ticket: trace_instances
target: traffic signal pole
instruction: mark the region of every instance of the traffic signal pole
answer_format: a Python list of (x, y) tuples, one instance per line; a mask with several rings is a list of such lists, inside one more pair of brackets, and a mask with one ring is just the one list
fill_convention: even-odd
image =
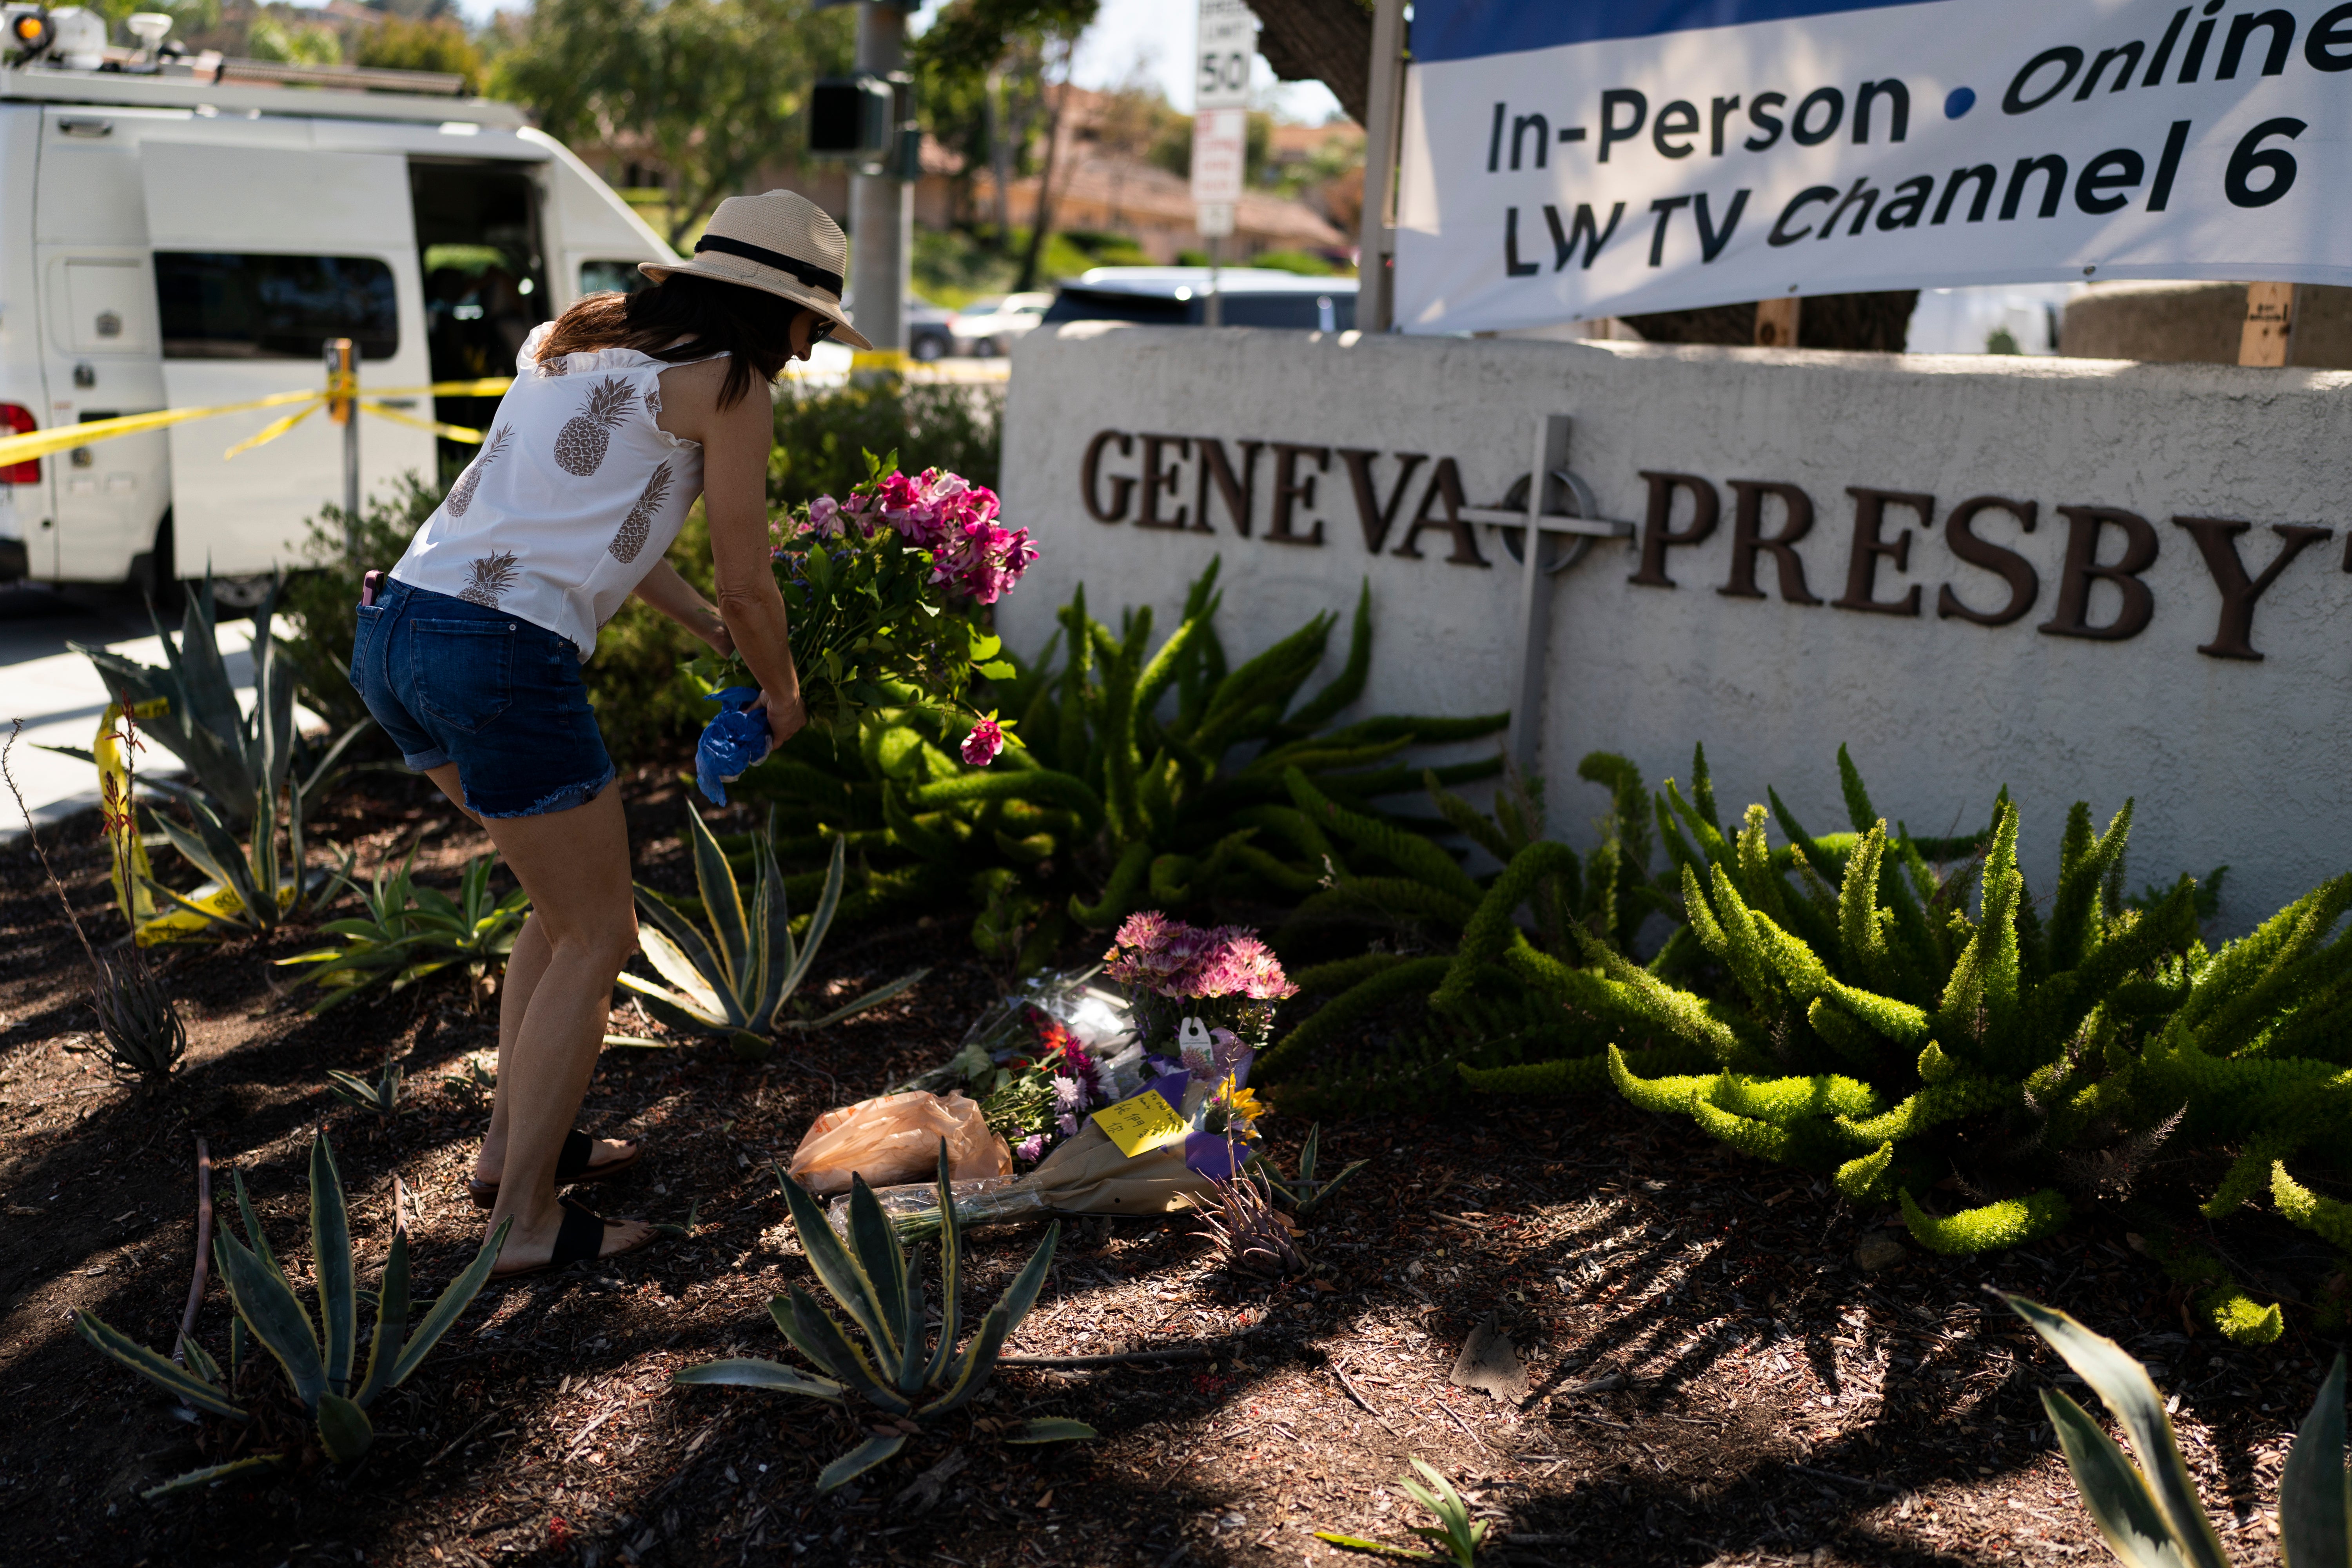
[[(899, 147), (893, 146), (876, 173), (852, 172), (850, 197), (853, 310), (857, 328), (880, 351), (896, 355), (906, 349), (905, 308), (912, 247), (913, 183)], [(905, 69), (907, 13), (896, 0), (862, 0), (857, 6), (856, 68), (859, 74), (887, 78)], [(886, 360), (876, 368), (897, 368), (896, 361)]]

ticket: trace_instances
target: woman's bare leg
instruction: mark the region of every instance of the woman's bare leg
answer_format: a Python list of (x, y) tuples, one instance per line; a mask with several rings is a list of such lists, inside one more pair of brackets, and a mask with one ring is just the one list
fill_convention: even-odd
[[(554, 952), (535, 910), (519, 934), (499, 984), (500, 1011), (497, 1071), (499, 1083), (507, 1081), (512, 1048), (519, 1035), (532, 995)], [(509, 1100), (502, 1095), (495, 1099), (491, 1122), (474, 1172), (476, 1180), (499, 1182), (509, 1135)], [(468, 818), (482, 826), (482, 819), (466, 806), (457, 765), (452, 762), (429, 771), (427, 775)], [(591, 1156), (591, 1169), (627, 1157), (634, 1151), (634, 1141), (599, 1140)]]
[[(601, 1047), (614, 982), (636, 941), (628, 849), (618, 789), (610, 786), (590, 803), (558, 814), (488, 819), (483, 826), (533, 902), (532, 919), (547, 953), (516, 999), (502, 1005), (500, 1066), (493, 1121), (504, 1134), (499, 1196), (488, 1223), (514, 1222), (499, 1260), (508, 1269), (543, 1261), (551, 1255), (561, 1219), (554, 1186), (555, 1163), (578, 1111)], [(642, 1238), (646, 1226), (633, 1223), (607, 1228), (604, 1250), (620, 1250)]]

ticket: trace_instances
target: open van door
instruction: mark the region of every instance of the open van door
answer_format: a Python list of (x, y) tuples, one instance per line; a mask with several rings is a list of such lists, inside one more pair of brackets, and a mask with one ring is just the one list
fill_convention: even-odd
[[(220, 405), (323, 385), (322, 342), (346, 335), (359, 343), (362, 388), (418, 386), (427, 380), (426, 340), (406, 162), (403, 156), (239, 144), (237, 122), (198, 122), (178, 135), (142, 138), (141, 165), (158, 300), (165, 390), (172, 408)], [(226, 461), (223, 453), (288, 411), (268, 409), (181, 424), (170, 429), (176, 565), (181, 575), (251, 574), (299, 563), (306, 521), (342, 497), (342, 429), (319, 411), (268, 445)], [(434, 437), (423, 429), (361, 415), (362, 495), (383, 494), (404, 469), (435, 479)], [(401, 399), (428, 416), (429, 396)]]

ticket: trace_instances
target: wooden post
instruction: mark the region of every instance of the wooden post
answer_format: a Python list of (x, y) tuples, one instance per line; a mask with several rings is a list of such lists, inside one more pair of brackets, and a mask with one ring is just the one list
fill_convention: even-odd
[(2291, 283), (2256, 283), (2248, 284), (2247, 304), (2238, 359), (2242, 366), (2284, 367), (2293, 363), (2292, 330), (2296, 300), (2296, 286)]
[(1756, 310), (1754, 342), (1758, 346), (1794, 348), (1798, 342), (1801, 300), (1794, 295), (1759, 301)]

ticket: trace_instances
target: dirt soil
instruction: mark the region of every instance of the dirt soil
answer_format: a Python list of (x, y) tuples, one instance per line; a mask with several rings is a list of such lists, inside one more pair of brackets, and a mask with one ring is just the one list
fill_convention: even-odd
[[(1079, 1222), (1066, 1231), (1049, 1287), (1009, 1349), (1037, 1356), (1205, 1346), (1214, 1360), (1075, 1371), (1008, 1368), (971, 1412), (827, 1500), (812, 1498), (815, 1473), (861, 1436), (849, 1416), (782, 1394), (670, 1386), (677, 1370), (727, 1355), (796, 1360), (767, 1316), (771, 1295), (809, 1281), (774, 1173), (816, 1114), (943, 1059), (1003, 978), (970, 956), (958, 912), (834, 933), (812, 998), (830, 1005), (924, 963), (932, 973), (901, 1000), (751, 1064), (709, 1043), (606, 1052), (583, 1125), (647, 1140), (645, 1165), (596, 1198), (608, 1211), (695, 1226), (691, 1236), (624, 1259), (487, 1290), (414, 1379), (376, 1405), (377, 1446), (349, 1472), (326, 1465), (144, 1503), (140, 1489), (230, 1453), (231, 1425), (184, 1423), (167, 1399), (78, 1340), (68, 1318), (79, 1307), (167, 1352), (190, 1285), (195, 1136), (246, 1180), (280, 1254), (302, 1279), (310, 1136), (326, 1125), (351, 1198), (362, 1287), (372, 1287), (390, 1237), (394, 1175), (405, 1181), (421, 1296), (450, 1279), (481, 1241), (461, 1180), (486, 1116), (463, 1067), (492, 1060), (494, 1023), (453, 980), (307, 1017), (270, 962), (315, 944), (299, 933), (166, 960), (193, 1040), (179, 1080), (162, 1092), (114, 1084), (88, 1053), (79, 951), (22, 840), (0, 852), (0, 1523), (11, 1563), (576, 1563), (1243, 1564), (1359, 1562), (1312, 1538), (1318, 1528), (1398, 1542), (1424, 1519), (1394, 1485), (1413, 1455), (1444, 1470), (1495, 1528), (1492, 1561), (1517, 1563), (2101, 1562), (2036, 1400), (2061, 1367), (1982, 1287), (2015, 1288), (2067, 1309), (2153, 1362), (2215, 1521), (2241, 1563), (2276, 1559), (2275, 1482), (2330, 1351), (2296, 1336), (2259, 1353), (2186, 1334), (2179, 1298), (2114, 1227), (2087, 1221), (2057, 1242), (1971, 1261), (1917, 1253), (1864, 1274), (1856, 1244), (1896, 1236), (1808, 1178), (1738, 1158), (1692, 1131), (1611, 1102), (1538, 1104), (1325, 1126), (1326, 1160), (1371, 1162), (1301, 1237), (1316, 1271), (1279, 1286), (1226, 1278), (1187, 1222)], [(312, 840), (353, 845), (367, 868), (424, 833), (426, 879), (446, 887), (484, 840), (406, 781), (381, 774), (339, 801)], [(628, 785), (642, 878), (683, 890), (677, 784), (641, 777)], [(1465, 1339), (1491, 1313), (1524, 1358), (1528, 1394), (1514, 1402), (1448, 1382)], [(47, 835), (93, 932), (115, 931), (92, 818)], [(391, 1129), (329, 1096), (327, 1068), (373, 1075), (388, 1057), (405, 1064), (413, 1110)], [(1037, 1242), (1034, 1229), (974, 1237), (971, 1291), (990, 1301)], [(1100, 1440), (1049, 1448), (1007, 1447), (1000, 1435), (1034, 1415), (1087, 1420)], [(196, 1337), (225, 1360), (229, 1311), (215, 1282)], [(1286, 1170), (1306, 1128), (1265, 1123)], [(616, 1032), (659, 1034), (639, 1011), (623, 1009)]]

